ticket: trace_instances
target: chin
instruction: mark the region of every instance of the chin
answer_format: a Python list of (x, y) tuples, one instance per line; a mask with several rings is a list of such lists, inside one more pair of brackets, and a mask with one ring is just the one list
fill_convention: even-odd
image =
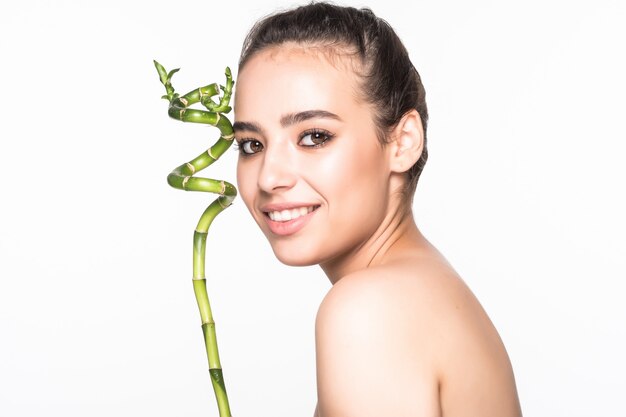
[(301, 267), (315, 265), (319, 264), (315, 260), (311, 260), (307, 258), (300, 256), (292, 256), (294, 257), (286, 256), (282, 256), (275, 253), (278, 260), (282, 263), (288, 266)]
[(282, 263), (288, 266), (294, 266), (298, 267), (316, 265), (320, 262), (318, 259), (310, 256), (304, 255), (301, 250), (296, 250), (292, 247), (285, 250), (272, 246), (272, 249), (277, 259)]

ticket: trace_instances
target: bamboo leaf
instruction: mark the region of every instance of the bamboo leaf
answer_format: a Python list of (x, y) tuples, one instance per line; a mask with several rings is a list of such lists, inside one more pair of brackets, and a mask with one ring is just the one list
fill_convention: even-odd
[(160, 81), (163, 83), (161, 84), (166, 84), (167, 80), (167, 72), (163, 66), (155, 60), (153, 60), (155, 66), (159, 75)]
[(181, 69), (179, 68), (177, 68), (169, 72), (169, 74), (167, 76), (167, 81), (170, 81), (173, 75)]

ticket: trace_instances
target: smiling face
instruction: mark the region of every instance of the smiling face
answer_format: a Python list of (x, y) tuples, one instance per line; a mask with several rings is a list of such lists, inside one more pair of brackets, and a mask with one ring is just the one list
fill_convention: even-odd
[(239, 192), (245, 204), (269, 241), (276, 256), (283, 263), (296, 266), (322, 264), (353, 255), (375, 235), (387, 213), (390, 193), (388, 150), (379, 143), (376, 133), (371, 106), (358, 99), (358, 81), (348, 58), (336, 56), (330, 62), (327, 55), (319, 51), (294, 45), (264, 49), (252, 57), (238, 74), (235, 101), (235, 133), (240, 149), (237, 171)]

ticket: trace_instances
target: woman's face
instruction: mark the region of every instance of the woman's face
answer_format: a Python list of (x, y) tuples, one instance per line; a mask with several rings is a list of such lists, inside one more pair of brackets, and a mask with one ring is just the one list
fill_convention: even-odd
[(330, 62), (325, 54), (295, 46), (265, 49), (253, 56), (240, 71), (236, 86), (235, 113), (235, 135), (240, 148), (237, 172), (239, 192), (245, 204), (269, 241), (276, 256), (283, 263), (296, 266), (321, 264), (354, 254), (372, 238), (386, 214), (389, 195), (389, 166), (386, 147), (382, 147), (377, 139), (371, 106), (358, 99), (357, 79), (347, 58), (337, 57)]

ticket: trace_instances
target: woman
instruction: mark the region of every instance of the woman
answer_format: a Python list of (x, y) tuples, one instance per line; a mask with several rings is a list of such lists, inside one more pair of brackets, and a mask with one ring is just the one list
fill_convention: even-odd
[(239, 147), (238, 180), (240, 195), (282, 263), (297, 266), (319, 264), (333, 285), (320, 306), (316, 321), (316, 344), (318, 399), (315, 417), (452, 416), (508, 417), (521, 415), (512, 369), (504, 346), (484, 310), (454, 270), (418, 230), (411, 209), (414, 190), (427, 158), (425, 93), (418, 74), (393, 29), (367, 9), (358, 10), (319, 2), (267, 17), (254, 26), (243, 45), (235, 98), (235, 136)]

